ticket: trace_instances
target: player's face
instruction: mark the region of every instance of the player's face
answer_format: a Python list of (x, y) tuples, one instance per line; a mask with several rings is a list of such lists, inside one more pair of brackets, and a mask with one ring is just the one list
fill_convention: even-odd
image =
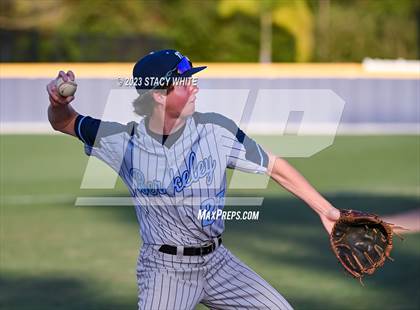
[(186, 117), (194, 113), (195, 109), (195, 105), (196, 95), (199, 89), (196, 85), (188, 84), (190, 85), (176, 85), (169, 93), (166, 98), (166, 106), (165, 110), (167, 115), (173, 117), (180, 118)]

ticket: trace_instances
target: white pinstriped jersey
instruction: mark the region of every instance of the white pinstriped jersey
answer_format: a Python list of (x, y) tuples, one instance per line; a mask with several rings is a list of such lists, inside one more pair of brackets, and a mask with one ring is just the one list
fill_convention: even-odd
[(268, 165), (268, 156), (259, 145), (240, 130), (233, 121), (217, 113), (203, 113), (195, 112), (192, 116), (188, 117), (184, 127), (169, 137), (163, 145), (148, 128), (147, 119), (143, 119), (138, 123), (132, 122), (125, 125), (113, 122), (107, 122), (80, 115), (76, 120), (75, 129), (77, 136), (84, 142), (86, 153), (97, 157), (105, 162), (117, 172), (126, 184), (133, 198), (143, 242), (147, 244), (161, 244), (190, 245), (203, 242), (222, 234), (224, 227), (223, 219), (198, 219), (199, 210), (215, 211), (224, 207), (224, 199), (226, 192), (226, 167), (253, 173), (265, 173)]

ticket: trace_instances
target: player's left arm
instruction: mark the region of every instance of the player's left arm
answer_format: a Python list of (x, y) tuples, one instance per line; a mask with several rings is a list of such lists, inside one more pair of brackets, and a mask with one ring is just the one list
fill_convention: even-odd
[(339, 210), (332, 206), (298, 171), (285, 160), (272, 154), (268, 153), (269, 161), (267, 173), (273, 180), (290, 192), (302, 200), (318, 214), (327, 232), (330, 233), (335, 222), (340, 216)]

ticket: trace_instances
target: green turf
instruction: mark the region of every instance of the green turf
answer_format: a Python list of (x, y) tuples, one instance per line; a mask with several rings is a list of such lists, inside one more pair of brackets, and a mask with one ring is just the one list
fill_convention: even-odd
[[(135, 274), (136, 257), (140, 241), (134, 210), (130, 207), (74, 207), (75, 198), (79, 196), (100, 195), (125, 195), (127, 192), (119, 181), (116, 190), (80, 190), (80, 184), (88, 158), (83, 154), (82, 145), (73, 138), (61, 136), (7, 136), (1, 136), (0, 285), (0, 308), (6, 309), (135, 309), (137, 297)], [(327, 236), (316, 216), (303, 204), (271, 182), (266, 190), (230, 190), (228, 195), (262, 195), (266, 196), (263, 206), (248, 209), (260, 210), (260, 220), (256, 222), (228, 221), (224, 239), (225, 245), (281, 292), (296, 309), (420, 309), (420, 234), (409, 235), (403, 242), (395, 240), (394, 263), (389, 263), (375, 275), (365, 280), (365, 287), (344, 274), (330, 251)], [(412, 209), (419, 206), (419, 136), (376, 136), (372, 137), (338, 137), (332, 146), (311, 158), (289, 159), (306, 177), (338, 207), (368, 210), (384, 214)], [(273, 138), (261, 137), (257, 140), (268, 146)]]

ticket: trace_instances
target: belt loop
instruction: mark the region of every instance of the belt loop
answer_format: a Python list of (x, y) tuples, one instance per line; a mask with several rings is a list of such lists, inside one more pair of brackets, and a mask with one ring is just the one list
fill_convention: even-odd
[(216, 237), (214, 238), (213, 239), (215, 245), (215, 249), (218, 248), (219, 244), (219, 239)]
[(184, 246), (177, 246), (177, 251), (176, 255), (178, 258), (182, 258), (184, 254)]

